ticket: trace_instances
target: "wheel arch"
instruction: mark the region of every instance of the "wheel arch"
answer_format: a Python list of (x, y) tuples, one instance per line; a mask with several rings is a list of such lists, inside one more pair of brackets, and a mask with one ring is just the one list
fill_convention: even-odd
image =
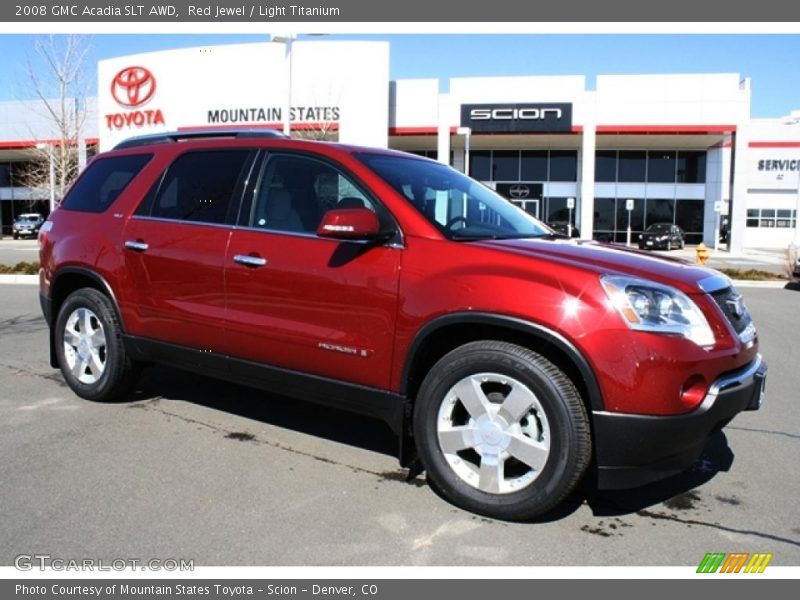
[(444, 315), (429, 322), (419, 330), (410, 347), (403, 368), (400, 393), (405, 397), (414, 398), (426, 374), (439, 359), (454, 348), (473, 341), (489, 339), (514, 343), (540, 353), (564, 371), (574, 383), (586, 405), (587, 412), (603, 410), (603, 400), (599, 384), (589, 363), (577, 347), (562, 335), (541, 325), (514, 317), (489, 313), (476, 313), (470, 312)]
[(118, 320), (124, 332), (124, 326), (116, 297), (108, 281), (100, 274), (84, 267), (68, 266), (58, 270), (50, 286), (50, 305), (51, 319), (49, 336), (50, 340), (50, 363), (53, 368), (58, 368), (55, 350), (55, 325), (61, 306), (68, 296), (80, 288), (90, 288), (95, 289), (108, 297), (112, 304)]

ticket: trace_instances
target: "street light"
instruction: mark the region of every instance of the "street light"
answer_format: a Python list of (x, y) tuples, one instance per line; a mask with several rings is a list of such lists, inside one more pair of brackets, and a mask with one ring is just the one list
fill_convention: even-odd
[(291, 118), (292, 96), (292, 73), (293, 69), (292, 50), (292, 44), (294, 39), (296, 39), (296, 35), (291, 33), (280, 35), (272, 35), (271, 42), (282, 43), (285, 45), (285, 59), (287, 62), (287, 69), (288, 73), (287, 90), (283, 114), (283, 133), (289, 137), (291, 134)]
[(464, 126), (465, 127), (460, 127), (456, 130), (457, 134), (465, 136), (465, 142), (464, 165), (464, 174), (469, 176), (470, 141), (471, 135), (471, 128)]

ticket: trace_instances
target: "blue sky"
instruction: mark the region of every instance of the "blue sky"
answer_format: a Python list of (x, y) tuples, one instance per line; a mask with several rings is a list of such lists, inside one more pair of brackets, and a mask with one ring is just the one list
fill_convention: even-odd
[[(435, 34), (348, 35), (339, 34), (320, 39), (357, 39), (386, 40), (391, 42), (391, 75), (392, 79), (438, 77), (445, 91), (449, 77), (500, 75), (586, 75), (591, 89), (596, 74), (735, 72), (752, 79), (752, 116), (757, 117), (780, 117), (800, 108), (800, 76), (796, 64), (800, 51), (800, 35), (678, 34), (659, 35), (653, 34), (554, 34), (491, 35)], [(247, 35), (178, 34), (172, 35), (98, 35), (90, 36), (92, 65), (98, 59), (170, 48), (256, 41), (264, 40), (267, 36)], [(0, 100), (12, 100), (26, 96), (21, 67), (32, 50), (33, 36), (1, 34), (0, 39)]]

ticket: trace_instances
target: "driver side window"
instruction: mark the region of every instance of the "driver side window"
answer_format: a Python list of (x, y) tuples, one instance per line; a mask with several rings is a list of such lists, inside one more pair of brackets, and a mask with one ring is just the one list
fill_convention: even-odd
[(325, 212), (333, 208), (366, 208), (375, 211), (375, 205), (343, 172), (327, 163), (303, 155), (271, 155), (263, 165), (255, 190), (251, 212), (247, 225), (251, 227), (271, 230), (314, 234)]

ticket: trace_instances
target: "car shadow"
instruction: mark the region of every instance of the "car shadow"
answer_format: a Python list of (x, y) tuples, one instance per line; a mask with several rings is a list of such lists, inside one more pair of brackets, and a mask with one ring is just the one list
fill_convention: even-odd
[(789, 282), (785, 285), (784, 289), (794, 291), (800, 291), (800, 280), (794, 280)]
[(157, 365), (145, 369), (134, 392), (126, 401), (143, 401), (157, 399), (168, 402), (175, 401), (184, 401), (259, 422), (391, 456), (398, 456), (398, 441), (389, 427), (380, 420), (279, 395), (163, 366)]
[[(126, 402), (163, 401), (183, 401), (228, 413), (243, 418), (397, 458), (399, 441), (386, 424), (379, 420), (210, 378), (162, 366), (153, 366), (145, 370), (134, 393), (127, 398)], [(595, 517), (610, 517), (636, 513), (661, 504), (676, 510), (690, 508), (697, 497), (693, 490), (711, 480), (717, 473), (730, 470), (734, 457), (723, 432), (718, 432), (710, 438), (702, 454), (689, 469), (663, 480), (637, 488), (617, 491), (598, 490), (590, 473), (578, 489), (551, 511), (527, 522), (531, 524), (561, 521), (587, 504)], [(391, 479), (417, 486), (428, 485), (436, 494), (447, 501), (418, 465), (409, 470), (398, 467)], [(247, 439), (248, 432), (229, 432), (229, 437)]]

